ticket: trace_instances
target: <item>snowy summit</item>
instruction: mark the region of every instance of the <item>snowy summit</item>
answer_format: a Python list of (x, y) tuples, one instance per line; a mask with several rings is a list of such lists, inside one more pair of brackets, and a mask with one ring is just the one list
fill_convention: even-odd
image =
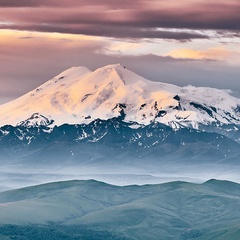
[(43, 125), (54, 126), (59, 126), (66, 123), (71, 124), (76, 124), (89, 123), (97, 119), (108, 119), (121, 116), (124, 122), (133, 122), (143, 125), (147, 125), (155, 121), (171, 126), (172, 128), (187, 127), (198, 128), (200, 124), (205, 125), (213, 124), (218, 125), (223, 125), (227, 124), (240, 125), (240, 100), (228, 94), (227, 91), (211, 88), (190, 86), (182, 87), (160, 82), (153, 82), (142, 77), (124, 67), (119, 64), (114, 65), (109, 65), (98, 69), (93, 72), (85, 67), (73, 67), (63, 72), (32, 91), (15, 100), (0, 106), (0, 126), (9, 125), (18, 126), (16, 125), (35, 126)]

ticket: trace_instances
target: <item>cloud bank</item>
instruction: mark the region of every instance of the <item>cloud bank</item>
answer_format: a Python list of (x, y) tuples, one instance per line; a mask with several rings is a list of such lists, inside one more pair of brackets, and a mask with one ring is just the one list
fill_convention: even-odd
[[(128, 1), (90, 0), (72, 1), (64, 0), (60, 1), (54, 0), (49, 0), (31, 1), (33, 0), (9, 1), (5, 0), (0, 2), (1, 28), (31, 31), (52, 32), (79, 34), (120, 38), (154, 38), (182, 40), (201, 39), (206, 39), (210, 37), (204, 33), (186, 32), (186, 29), (195, 30), (205, 30), (230, 31), (234, 33), (232, 36), (239, 34), (240, 28), (240, 2), (235, 0), (222, 1), (204, 0), (200, 1), (196, 0), (192, 1), (188, 1), (184, 0), (180, 2), (173, 0), (166, 1), (144, 0)], [(173, 31), (171, 32), (158, 29), (177, 29), (182, 31)]]

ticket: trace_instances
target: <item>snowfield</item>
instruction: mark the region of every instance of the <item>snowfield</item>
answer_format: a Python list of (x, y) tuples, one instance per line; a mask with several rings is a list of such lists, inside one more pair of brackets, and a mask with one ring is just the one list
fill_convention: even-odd
[(59, 126), (65, 123), (72, 124), (87, 124), (97, 119), (101, 119), (106, 120), (115, 117), (121, 116), (125, 122), (134, 122), (138, 124), (148, 125), (152, 122), (159, 122), (167, 125), (173, 128), (187, 127), (198, 128), (200, 124), (206, 125), (214, 123), (220, 126), (224, 124), (230, 124), (239, 125), (240, 117), (240, 100), (232, 96), (226, 91), (212, 88), (188, 86), (184, 87), (180, 87), (170, 84), (150, 81), (140, 76), (120, 65), (109, 65), (98, 69), (93, 72), (85, 67), (73, 67), (63, 72), (32, 91), (15, 100), (0, 106), (0, 126), (9, 125), (15, 126), (23, 124), (29, 126), (37, 126), (41, 125), (54, 126)]

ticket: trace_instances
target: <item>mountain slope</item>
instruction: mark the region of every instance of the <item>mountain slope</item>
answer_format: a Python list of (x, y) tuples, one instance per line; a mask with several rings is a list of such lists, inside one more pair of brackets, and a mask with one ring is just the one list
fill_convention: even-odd
[(198, 166), (201, 164), (220, 164), (236, 165), (240, 155), (239, 147), (238, 143), (226, 137), (216, 133), (211, 133), (185, 128), (175, 131), (166, 125), (158, 123), (154, 123), (138, 128), (133, 128), (133, 124), (124, 122), (119, 118), (113, 118), (109, 120), (95, 120), (89, 124), (75, 125), (71, 125), (65, 124), (61, 126), (51, 129), (45, 126), (31, 127), (21, 126), (15, 127), (11, 126), (7, 126), (0, 128), (0, 149), (2, 153), (0, 157), (0, 164), (21, 164), (24, 166), (31, 166), (48, 168), (50, 166), (55, 168), (66, 165), (70, 166), (86, 164), (96, 164), (102, 167), (109, 164), (117, 167), (119, 163), (123, 166), (128, 162), (127, 166), (136, 166), (142, 164), (148, 169), (150, 165), (155, 167), (162, 163), (167, 162), (172, 165), (178, 163)]
[[(239, 228), (240, 188), (239, 184), (223, 181), (211, 180), (202, 184), (195, 184), (183, 182), (174, 182), (155, 185), (133, 186), (119, 187), (91, 180), (92, 181), (73, 181), (53, 183), (0, 193), (0, 237), (12, 237), (16, 235), (27, 240), (30, 232), (38, 238), (47, 232), (51, 232), (56, 236), (47, 239), (122, 239), (128, 240), (132, 239), (177, 239), (181, 240), (196, 239), (200, 240), (213, 239), (217, 240), (226, 239), (237, 240), (240, 236)], [(66, 236), (60, 238), (61, 234)]]
[(181, 87), (159, 82), (154, 82), (147, 80), (140, 76), (119, 65), (108, 65), (92, 72), (84, 67), (71, 68), (65, 71), (34, 90), (11, 102), (0, 106), (0, 125), (32, 125), (37, 126), (42, 125), (55, 126), (59, 126), (66, 123), (71, 124), (87, 124), (97, 119), (101, 119), (106, 120), (115, 117), (121, 116), (125, 122), (135, 122), (138, 124), (148, 125), (152, 122), (159, 122), (175, 128), (185, 127), (202, 128), (202, 126), (211, 126), (222, 129), (226, 125), (231, 125), (231, 130), (238, 130), (240, 119), (240, 100), (229, 95), (226, 91), (210, 88), (199, 88), (191, 86)]

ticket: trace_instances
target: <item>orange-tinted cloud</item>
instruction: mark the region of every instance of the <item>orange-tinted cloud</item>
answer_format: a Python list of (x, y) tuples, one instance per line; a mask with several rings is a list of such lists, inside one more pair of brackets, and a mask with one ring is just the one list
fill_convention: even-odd
[(166, 56), (170, 56), (175, 58), (186, 59), (200, 59), (219, 60), (225, 60), (229, 58), (233, 53), (233, 52), (226, 49), (222, 47), (218, 47), (220, 48), (211, 48), (206, 50), (202, 50), (184, 49), (180, 49), (174, 50), (166, 54)]

